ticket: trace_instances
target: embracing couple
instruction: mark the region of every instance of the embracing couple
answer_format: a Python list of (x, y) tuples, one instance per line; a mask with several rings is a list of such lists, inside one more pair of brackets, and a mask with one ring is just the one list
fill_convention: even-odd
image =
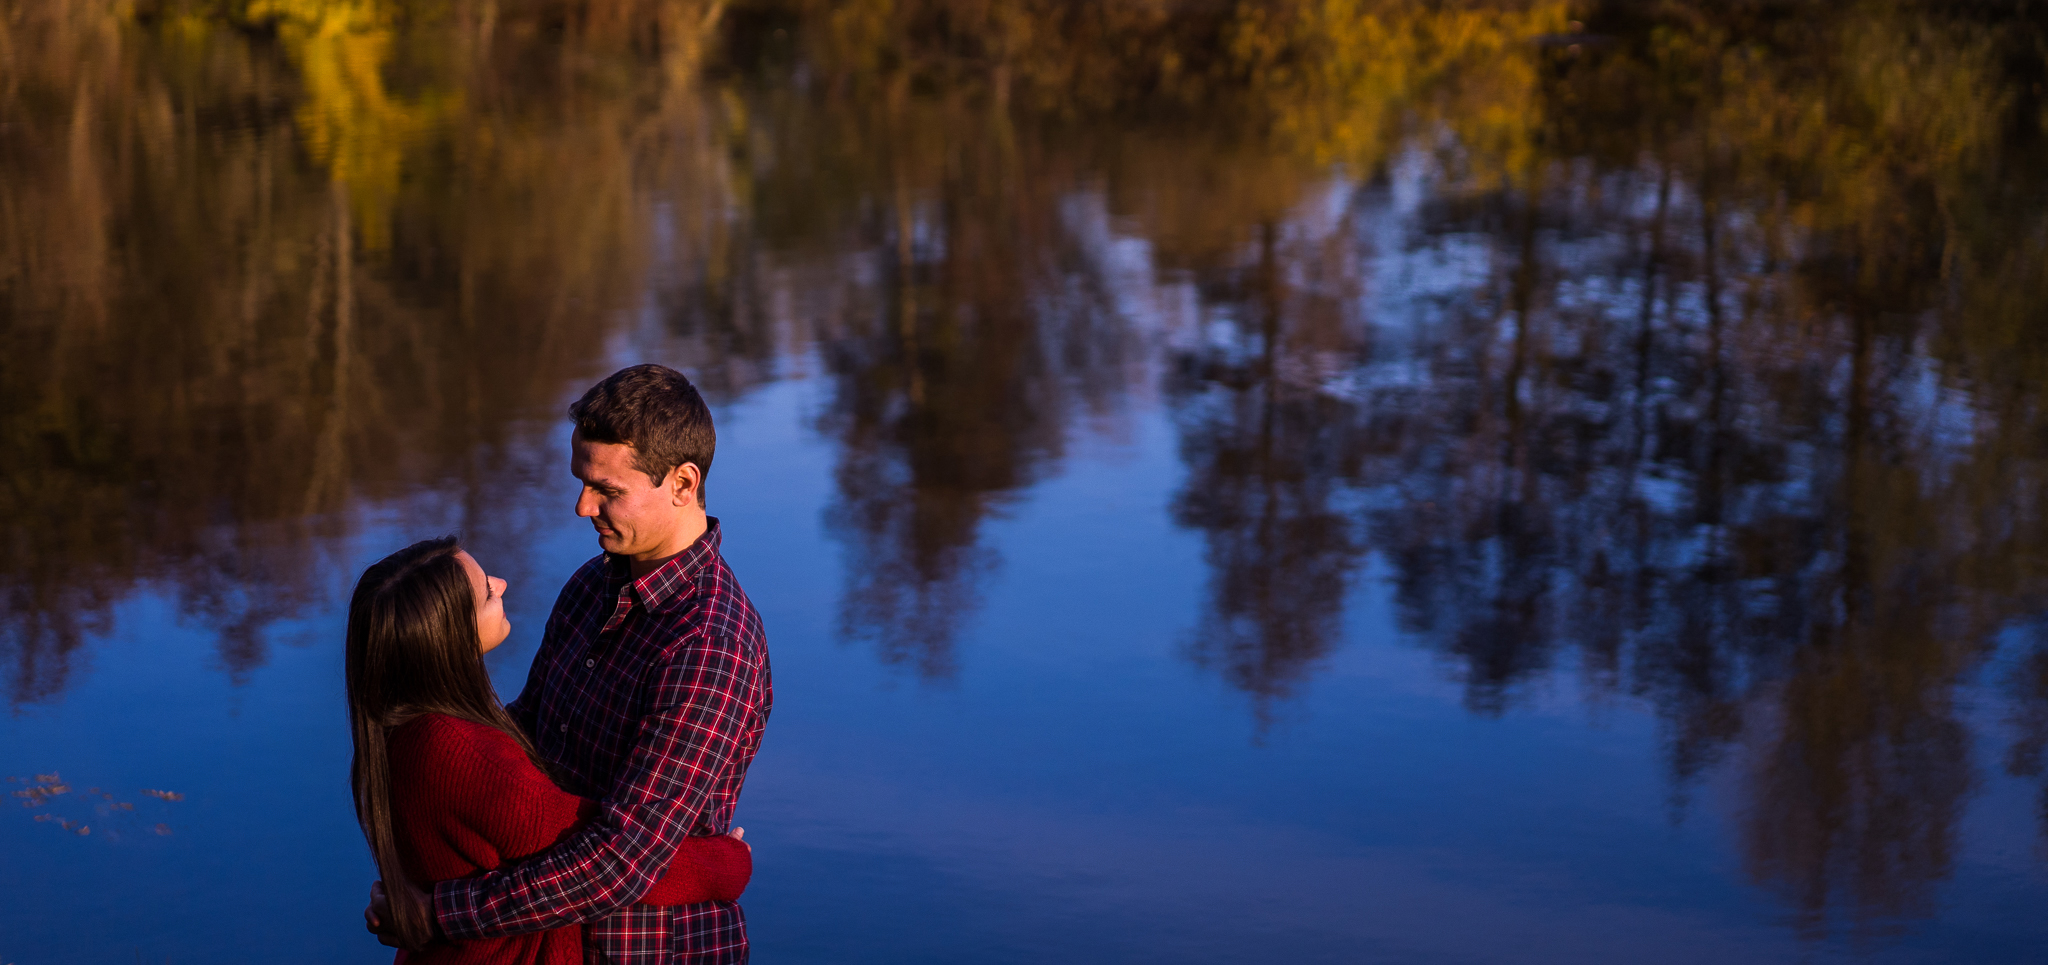
[(346, 678), (354, 747), (352, 779), (357, 815), (381, 874), (365, 919), (403, 963), (722, 965), (747, 962), (750, 946), (737, 898), (752, 874), (751, 852), (730, 820), (773, 702), (761, 621), (720, 554), (719, 522), (705, 513), (704, 486), (716, 443), (710, 412), (685, 376), (659, 365), (639, 365), (610, 375), (572, 405), (571, 473), (582, 483), (576, 513), (593, 521), (602, 553), (577, 569), (555, 602), (522, 694), (509, 705), (498, 703), (481, 657), (509, 635), (500, 580), (449, 537), (416, 543), (369, 567), (353, 592), (347, 625)]

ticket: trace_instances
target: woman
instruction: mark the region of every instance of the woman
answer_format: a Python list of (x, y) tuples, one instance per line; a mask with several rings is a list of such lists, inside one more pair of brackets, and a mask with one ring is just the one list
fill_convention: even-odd
[[(390, 909), (382, 933), (402, 947), (397, 960), (406, 965), (489, 962), (528, 965), (576, 965), (582, 961), (580, 927), (574, 925), (507, 938), (431, 944), (430, 898), (422, 888), (435, 881), (467, 876), (547, 849), (595, 810), (594, 804), (556, 788), (531, 743), (496, 698), (481, 657), (510, 634), (503, 606), (504, 580), (488, 576), (452, 536), (416, 543), (369, 567), (361, 577), (351, 600), (346, 639), (346, 680), (354, 746), (352, 780), (357, 816), (378, 866)], [(642, 900), (653, 905), (736, 900), (751, 874), (751, 855), (736, 830), (733, 835), (687, 838), (664, 876)]]

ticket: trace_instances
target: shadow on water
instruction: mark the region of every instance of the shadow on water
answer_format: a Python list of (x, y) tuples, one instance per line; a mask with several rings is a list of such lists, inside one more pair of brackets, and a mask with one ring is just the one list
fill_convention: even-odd
[[(1712, 767), (1735, 763), (1746, 868), (1813, 935), (1927, 915), (1952, 868), (1978, 740), (1957, 699), (2045, 591), (2048, 344), (2032, 333), (2048, 294), (2048, 202), (2041, 189), (2040, 25), (1976, 8), (1664, 4), (1655, 22), (1628, 5), (1381, 3), (1365, 14), (1309, 3), (1110, 6), (656, 2), (447, 3), (429, 11), (356, 3), (35, 5), (0, 21), (10, 61), (0, 88), (0, 442), (6, 685), (13, 705), (58, 698), (86, 641), (138, 587), (165, 589), (238, 681), (263, 664), (276, 625), (332, 601), (334, 557), (367, 512), (433, 492), (462, 494), (435, 516), (507, 546), (539, 524), (525, 492), (559, 470), (541, 445), (565, 387), (600, 372), (605, 341), (651, 316), (663, 351), (722, 400), (812, 364), (831, 388), (815, 428), (838, 453), (827, 527), (847, 555), (841, 631), (925, 679), (947, 680), (999, 554), (983, 524), (1056, 472), (1080, 432), (1119, 432), (1154, 399), (1170, 413), (1185, 471), (1167, 512), (1200, 539), (1210, 575), (1185, 655), (1246, 694), (1262, 729), (1341, 646), (1345, 600), (1370, 559), (1386, 567), (1403, 629), (1443, 659), (1476, 715), (1508, 715), (1535, 682), (1574, 673), (1596, 698), (1635, 698), (1660, 718), (1677, 816)], [(2010, 774), (2040, 779), (2048, 736), (2048, 655), (2028, 636), (2003, 669)]]

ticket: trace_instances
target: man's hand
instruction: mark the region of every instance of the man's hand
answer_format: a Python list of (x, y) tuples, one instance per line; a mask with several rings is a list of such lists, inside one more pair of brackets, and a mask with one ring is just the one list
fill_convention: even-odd
[(751, 854), (751, 845), (746, 845), (743, 839), (744, 833), (744, 827), (734, 827), (732, 831), (728, 833), (728, 836), (743, 844)]
[(378, 936), (380, 943), (388, 947), (400, 947), (398, 940), (385, 934), (380, 930), (384, 920), (390, 917), (389, 900), (381, 880), (373, 883), (371, 891), (370, 901), (364, 912), (367, 930)]

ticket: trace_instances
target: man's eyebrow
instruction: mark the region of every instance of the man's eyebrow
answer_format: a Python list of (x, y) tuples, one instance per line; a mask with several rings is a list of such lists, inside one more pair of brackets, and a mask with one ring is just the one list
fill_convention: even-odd
[(597, 477), (588, 477), (575, 473), (572, 469), (572, 476), (590, 487), (616, 490), (621, 488), (618, 483), (607, 478)]

